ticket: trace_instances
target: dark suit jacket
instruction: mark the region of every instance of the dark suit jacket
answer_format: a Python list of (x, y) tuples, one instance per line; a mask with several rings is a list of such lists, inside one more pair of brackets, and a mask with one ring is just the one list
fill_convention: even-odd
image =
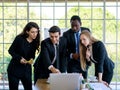
[[(75, 53), (76, 51), (76, 44), (74, 35), (74, 31), (71, 29), (69, 29), (69, 30), (63, 33), (63, 36), (67, 39), (67, 43), (68, 57), (69, 57), (71, 53)], [(85, 30), (91, 31), (87, 28), (83, 27), (81, 27), (81, 33), (84, 29)]]
[[(50, 66), (53, 59), (55, 55), (55, 50), (53, 45), (50, 39), (51, 38), (48, 38), (44, 40), (41, 42), (41, 50), (40, 54), (37, 59), (34, 65), (34, 70), (35, 68), (34, 72), (36, 76), (35, 79), (42, 78), (48, 78), (50, 73), (52, 72), (47, 68)], [(59, 68), (60, 72), (66, 72), (66, 66), (67, 68), (66, 61), (67, 63), (66, 58), (66, 39), (63, 37), (61, 37), (59, 43), (59, 66), (60, 66)], [(56, 62), (52, 65), (55, 67), (56, 67)]]
[[(76, 51), (76, 44), (74, 35), (74, 31), (71, 29), (69, 29), (69, 30), (63, 33), (63, 35), (67, 40), (67, 58), (69, 62), (68, 63), (68, 68), (67, 72), (70, 73), (75, 72), (79, 73), (83, 73), (84, 78), (87, 78), (87, 71), (85, 75), (83, 70), (82, 72), (82, 69), (80, 67), (80, 60), (78, 60), (70, 59), (70, 55), (71, 53), (75, 53)], [(81, 27), (81, 33), (84, 29), (85, 30), (91, 31), (87, 28), (83, 27)]]
[(106, 77), (106, 79), (110, 79), (107, 81), (111, 81), (112, 78), (108, 78), (109, 76), (109, 75), (113, 74), (114, 64), (112, 60), (108, 57), (107, 52), (104, 45), (101, 41), (100, 41), (93, 43), (92, 47), (93, 51), (93, 57), (96, 62), (97, 60), (97, 63), (95, 63), (95, 75), (98, 76), (98, 73), (103, 73), (103, 78)]
[(16, 36), (15, 40), (13, 42), (8, 51), (9, 51), (9, 52), (12, 57), (12, 58), (9, 64), (7, 69), (8, 73), (16, 76), (17, 77), (21, 77), (25, 75), (29, 76), (30, 75), (32, 74), (31, 65), (27, 64), (25, 65), (20, 63), (20, 61), (22, 57), (26, 59), (26, 60), (30, 60), (32, 57), (34, 60), (35, 56), (36, 47), (34, 43), (34, 42), (29, 43), (26, 39), (27, 38), (25, 38), (21, 36)]

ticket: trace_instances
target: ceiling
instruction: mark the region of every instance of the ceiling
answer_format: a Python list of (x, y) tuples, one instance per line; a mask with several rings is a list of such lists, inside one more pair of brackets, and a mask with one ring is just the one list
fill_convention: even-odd
[(120, 0), (0, 0), (0, 2), (66, 2), (64, 1), (69, 2), (120, 2)]

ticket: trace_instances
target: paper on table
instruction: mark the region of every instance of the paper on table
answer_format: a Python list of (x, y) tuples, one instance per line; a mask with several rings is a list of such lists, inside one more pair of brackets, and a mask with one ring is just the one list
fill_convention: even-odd
[(95, 90), (109, 90), (111, 89), (102, 83), (89, 83), (90, 86)]

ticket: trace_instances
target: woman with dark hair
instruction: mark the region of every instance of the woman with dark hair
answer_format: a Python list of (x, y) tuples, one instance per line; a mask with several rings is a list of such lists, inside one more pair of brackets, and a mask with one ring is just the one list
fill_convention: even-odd
[(80, 54), (81, 66), (84, 71), (86, 68), (86, 61), (93, 62), (95, 66), (95, 75), (97, 78), (99, 82), (103, 82), (105, 84), (109, 85), (112, 79), (113, 75), (114, 64), (110, 58), (109, 58), (105, 47), (103, 43), (100, 41), (94, 38), (91, 33), (86, 30), (85, 29), (82, 33), (81, 31), (80, 40)]
[(31, 65), (33, 61), (34, 57), (35, 59), (35, 55), (36, 49), (39, 53), (40, 38), (39, 27), (35, 22), (30, 22), (24, 27), (23, 32), (16, 36), (16, 37), (13, 42), (8, 51), (9, 53), (12, 57), (12, 58), (8, 66), (7, 72), (8, 72), (9, 89), (10, 90), (18, 90), (19, 81), (21, 80), (22, 84), (23, 84), (24, 90), (32, 90), (32, 70)]

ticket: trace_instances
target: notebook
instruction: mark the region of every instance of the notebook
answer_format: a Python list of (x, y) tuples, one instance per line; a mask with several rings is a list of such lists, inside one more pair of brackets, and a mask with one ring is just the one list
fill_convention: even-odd
[(55, 74), (51, 73), (50, 76), (50, 90), (79, 90), (80, 82), (79, 84), (80, 80), (80, 74), (76, 73), (63, 73)]

